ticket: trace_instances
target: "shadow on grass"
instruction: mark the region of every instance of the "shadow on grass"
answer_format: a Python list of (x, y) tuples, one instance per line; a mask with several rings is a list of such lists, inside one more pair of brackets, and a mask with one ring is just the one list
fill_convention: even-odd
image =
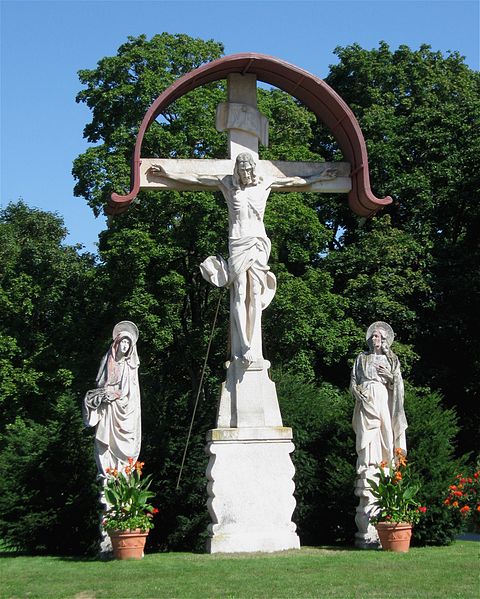
[[(146, 552), (145, 556), (164, 555), (186, 554), (197, 557), (204, 556), (211, 559), (226, 558), (236, 559), (241, 558), (265, 558), (282, 556), (287, 557), (299, 555), (317, 555), (322, 553), (369, 552), (378, 550), (374, 549), (365, 550), (357, 548), (353, 546), (339, 545), (325, 545), (323, 546), (303, 546), (299, 549), (294, 549), (275, 552), (255, 552), (221, 553), (209, 554), (205, 552), (195, 551), (165, 551), (152, 549)], [(115, 561), (113, 557), (101, 557), (97, 555), (66, 555), (44, 554), (30, 554), (24, 551), (10, 550), (4, 550), (0, 552), (0, 558), (36, 557), (49, 558), (72, 563), (107, 562)]]

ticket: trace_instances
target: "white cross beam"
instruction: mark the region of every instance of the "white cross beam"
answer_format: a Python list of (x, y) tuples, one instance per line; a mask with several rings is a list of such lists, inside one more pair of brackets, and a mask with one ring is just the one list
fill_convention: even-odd
[[(337, 174), (336, 178), (326, 181), (317, 182), (307, 186), (302, 186), (301, 191), (325, 193), (348, 193), (351, 189), (350, 164), (346, 162), (325, 163), (319, 162), (266, 161), (258, 159), (258, 140), (266, 147), (268, 143), (268, 121), (257, 109), (256, 76), (252, 74), (229, 74), (228, 79), (228, 102), (218, 105), (216, 126), (219, 131), (228, 130), (230, 159), (221, 160), (215, 159), (164, 159), (142, 158), (140, 169), (140, 189), (175, 189), (181, 191), (202, 191), (205, 187), (191, 183), (181, 183), (170, 178), (164, 178), (150, 171), (153, 164), (161, 166), (165, 171), (174, 175), (216, 175), (220, 176), (232, 174), (236, 157), (243, 152), (249, 152), (256, 162), (258, 175), (280, 178), (297, 176), (303, 178), (320, 174), (327, 169), (335, 169)], [(296, 191), (295, 187), (290, 186), (275, 188), (275, 191), (286, 192)]]

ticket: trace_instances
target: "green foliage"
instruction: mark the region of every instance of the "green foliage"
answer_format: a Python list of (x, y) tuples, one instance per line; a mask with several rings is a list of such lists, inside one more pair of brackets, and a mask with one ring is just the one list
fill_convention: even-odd
[(284, 425), (293, 428), (295, 449), (292, 458), (296, 469), (295, 480), (295, 492), (297, 506), (294, 517), (302, 544), (315, 545), (338, 543), (351, 543), (355, 530), (355, 515), (356, 499), (353, 493), (355, 476), (355, 441), (351, 421), (353, 406), (352, 400), (348, 393), (342, 392), (328, 384), (317, 386), (304, 380), (300, 375), (276, 369), (272, 376), (276, 384)]
[[(411, 374), (416, 384), (440, 389), (448, 406), (457, 406), (463, 422), (462, 445), (466, 450), (478, 449), (475, 442), (480, 422), (477, 409), (480, 360), (477, 340), (480, 335), (478, 308), (480, 304), (480, 115), (480, 73), (469, 69), (460, 55), (454, 51), (444, 56), (424, 45), (415, 51), (403, 45), (393, 52), (383, 41), (377, 49), (365, 50), (357, 44), (335, 49), (340, 62), (331, 68), (327, 81), (352, 109), (358, 119), (367, 143), (371, 181), (376, 195), (391, 195), (395, 202), (385, 210), (391, 218), (392, 227), (388, 247), (383, 243), (377, 248), (379, 231), (374, 218), (360, 233), (349, 214), (338, 213), (332, 217), (343, 226), (347, 263), (353, 264), (351, 254), (360, 248), (359, 261), (364, 257), (368, 263), (373, 253), (377, 253), (377, 265), (380, 275), (384, 256), (387, 260), (388, 280), (377, 275), (371, 281), (384, 287), (390, 299), (381, 301), (378, 314), (371, 314), (371, 303), (361, 298), (369, 284), (360, 275), (345, 278), (336, 291), (351, 293), (357, 288), (363, 305), (361, 322), (365, 325), (364, 314), (373, 320), (390, 314), (393, 327), (411, 345), (409, 361), (417, 357)], [(342, 271), (342, 256), (333, 263), (332, 275)], [(330, 139), (319, 134), (316, 142), (322, 147), (328, 147)], [(391, 260), (396, 253), (400, 259), (394, 269)], [(386, 256), (378, 251), (382, 247)]]
[(409, 458), (415, 465), (415, 473), (420, 486), (418, 500), (427, 507), (427, 512), (415, 528), (413, 543), (421, 545), (443, 545), (451, 543), (460, 529), (459, 520), (447, 508), (443, 503), (448, 483), (458, 470), (462, 460), (455, 459), (456, 440), (459, 430), (457, 415), (453, 409), (446, 409), (442, 404), (442, 399), (440, 395), (427, 389), (415, 389), (407, 384), (405, 395), (405, 409), (408, 422), (407, 439), (409, 450)]
[[(135, 142), (135, 135), (146, 111), (156, 98), (179, 77), (204, 64), (221, 56), (224, 47), (220, 43), (191, 38), (183, 34), (174, 35), (163, 33), (147, 40), (146, 36), (129, 37), (127, 42), (120, 47), (116, 56), (102, 58), (95, 69), (78, 71), (81, 84), (86, 86), (77, 96), (77, 102), (84, 102), (92, 111), (92, 121), (84, 128), (84, 136), (90, 143), (96, 143), (74, 161), (73, 172), (76, 179), (75, 194), (84, 196), (97, 215), (111, 193), (129, 190), (130, 158)], [(216, 104), (224, 100), (223, 84), (212, 84), (204, 89), (192, 91), (167, 108), (159, 121), (151, 126), (144, 141), (144, 151), (148, 155), (157, 155), (161, 151), (165, 156), (178, 157), (199, 157), (225, 150), (226, 137), (218, 135), (214, 128)]]
[[(338, 542), (351, 544), (355, 531), (355, 508), (358, 501), (354, 494), (355, 467), (356, 459), (354, 434), (351, 425), (354, 401), (349, 394), (325, 383), (320, 386), (305, 382), (300, 375), (276, 370), (274, 375), (285, 425), (293, 427), (295, 450), (292, 456), (296, 469), (295, 475), (297, 507), (295, 518), (302, 543), (316, 545)], [(407, 431), (410, 461), (415, 464), (408, 485), (395, 488), (394, 501), (401, 500), (397, 507), (408, 509), (420, 504), (428, 509), (415, 525), (413, 541), (416, 545), (443, 545), (451, 543), (460, 528), (459, 519), (443, 504), (446, 486), (458, 468), (458, 461), (454, 456), (458, 428), (455, 412), (442, 407), (439, 395), (407, 386), (405, 408), (409, 427)], [(415, 498), (405, 493), (407, 486), (412, 489), (418, 488)], [(393, 485), (384, 473), (384, 482), (390, 491)], [(414, 515), (409, 520), (418, 519)], [(392, 519), (396, 515), (391, 511)]]
[(3, 351), (0, 360), (0, 536), (14, 546), (28, 552), (78, 553), (90, 550), (97, 532), (98, 506), (94, 466), (92, 462), (91, 438), (82, 431), (79, 396), (74, 391), (85, 386), (84, 373), (92, 368), (90, 351), (95, 324), (89, 295), (93, 288), (94, 260), (87, 254), (79, 255), (79, 249), (62, 245), (66, 232), (60, 217), (28, 207), (22, 202), (7, 205), (0, 215), (0, 229), (2, 240), (0, 251), (0, 306), (3, 317), (0, 326), (0, 339)]
[(66, 232), (62, 221), (58, 216), (30, 208), (21, 202), (9, 204), (0, 214), (0, 231), (2, 242), (0, 249), (0, 310), (3, 316), (0, 326), (0, 338), (3, 350), (0, 361), (0, 431), (18, 415), (44, 422), (49, 415), (49, 403), (46, 398), (72, 387), (75, 374), (82, 371), (90, 357), (84, 350), (94, 325), (88, 322), (89, 314), (88, 295), (92, 288), (94, 271), (93, 257), (87, 254), (79, 255), (77, 249), (62, 245)]
[(310, 268), (301, 276), (294, 276), (285, 269), (279, 267), (277, 271), (278, 289), (274, 302), (265, 315), (264, 324), (265, 345), (267, 354), (274, 364), (283, 364), (291, 369), (302, 372), (307, 379), (314, 378), (316, 372), (324, 372), (323, 365), (330, 366), (347, 354), (352, 347), (354, 326), (353, 321), (347, 315), (348, 305), (346, 301), (332, 291), (333, 281), (328, 273)]
[(98, 496), (95, 467), (91, 458), (91, 439), (83, 430), (78, 403), (72, 396), (66, 394), (59, 397), (53, 404), (50, 420), (44, 424), (19, 417), (8, 426), (2, 438), (2, 450), (0, 456), (0, 537), (16, 549), (29, 553), (79, 554), (93, 551), (95, 538), (98, 533)]
[(122, 473), (115, 470), (107, 469), (107, 476), (104, 493), (109, 506), (103, 520), (103, 525), (106, 530), (118, 530), (122, 531), (140, 529), (144, 531), (153, 528), (152, 516), (159, 511), (147, 501), (156, 495), (150, 489), (152, 474), (142, 479), (143, 462), (135, 461), (130, 457), (129, 464)]
[(372, 320), (371, 305), (375, 306), (376, 317), (380, 320), (388, 321), (395, 330), (401, 331), (404, 338), (409, 331), (412, 339), (419, 328), (416, 311), (419, 307), (428, 305), (431, 295), (431, 283), (427, 274), (430, 266), (428, 251), (428, 244), (421, 243), (408, 233), (392, 226), (390, 217), (387, 215), (374, 219), (368, 231), (363, 229), (358, 232), (357, 239), (339, 250), (329, 254), (326, 262), (334, 277), (336, 289), (340, 289), (349, 300), (350, 313), (357, 323), (367, 324)]
[[(445, 57), (423, 45), (417, 52), (404, 46), (393, 52), (384, 43), (369, 52), (356, 45), (337, 49), (338, 60), (327, 80), (356, 113), (367, 142), (372, 184), (376, 195), (392, 195), (395, 203), (365, 223), (359, 223), (342, 198), (321, 194), (271, 194), (264, 220), (272, 243), (271, 267), (279, 282), (275, 300), (263, 316), (266, 355), (278, 369), (275, 375), (285, 422), (294, 428), (299, 530), (304, 543), (350, 542), (354, 535), (354, 441), (350, 425), (352, 401), (345, 389), (352, 358), (364, 347), (364, 328), (374, 320), (389, 320), (397, 334), (396, 348), (404, 373), (415, 386), (406, 391), (410, 456), (418, 469), (419, 499), (429, 510), (415, 529), (414, 542), (445, 544), (452, 540), (458, 524), (443, 503), (445, 484), (457, 471), (455, 436), (460, 432), (454, 411), (441, 407), (457, 405), (462, 424), (461, 450), (474, 448), (479, 374), (480, 219), (479, 204), (480, 109), (479, 78), (455, 52)], [(100, 260), (64, 245), (65, 229), (58, 217), (14, 203), (0, 214), (0, 308), (4, 317), (0, 325), (0, 406), (1, 464), (18, 461), (19, 484), (4, 483), (6, 500), (0, 499), (1, 533), (27, 550), (70, 552), (85, 549), (96, 539), (96, 503), (85, 502), (84, 520), (90, 523), (85, 536), (71, 535), (70, 545), (55, 532), (64, 515), (62, 497), (45, 489), (43, 462), (56, 459), (56, 472), (81, 472), (75, 481), (60, 480), (69, 491), (70, 505), (76, 505), (94, 482), (93, 459), (83, 457), (92, 440), (61, 415), (60, 404), (79, 415), (79, 398), (91, 385), (114, 322), (134, 319), (140, 330), (143, 455), (156, 475), (151, 488), (161, 499), (159, 519), (149, 541), (160, 548), (200, 548), (206, 524), (204, 432), (214, 425), (215, 407), (228, 349), (228, 295), (206, 285), (197, 268), (208, 254), (227, 254), (226, 209), (220, 193), (141, 192), (135, 205), (114, 220), (100, 236)], [(223, 44), (164, 33), (147, 40), (146, 36), (130, 37), (114, 56), (101, 59), (95, 68), (79, 71), (82, 88), (76, 99), (92, 109), (92, 121), (85, 126), (85, 138), (93, 145), (74, 161), (75, 190), (98, 215), (111, 192), (129, 189), (130, 160), (138, 127), (151, 102), (181, 75), (222, 55)], [(151, 125), (144, 140), (143, 155), (191, 158), (226, 157), (226, 135), (215, 131), (215, 106), (226, 98), (224, 82), (214, 82), (180, 97)], [(279, 90), (259, 90), (259, 109), (269, 118), (271, 147), (260, 149), (261, 158), (291, 160), (342, 160), (333, 138), (306, 108)], [(217, 301), (220, 309), (180, 489), (175, 486)], [(47, 548), (37, 539), (41, 521), (50, 534)], [(416, 390), (420, 385), (441, 390), (444, 400), (437, 393)]]
[[(399, 337), (396, 346), (405, 374), (435, 382), (426, 365), (423, 348), (425, 324), (438, 307), (437, 240), (429, 234), (435, 227), (423, 225), (438, 207), (446, 208), (448, 204), (422, 205), (423, 197), (411, 196), (412, 213), (403, 209), (408, 183), (395, 194), (397, 172), (407, 148), (397, 151), (398, 136), (425, 135), (414, 120), (387, 121), (392, 112), (383, 92), (404, 72), (416, 71), (411, 63), (431, 60), (428, 54), (403, 50), (395, 58), (383, 44), (379, 51), (365, 52), (355, 46), (339, 51), (340, 64), (333, 68), (329, 82), (350, 102), (361, 122), (369, 145), (372, 178), (379, 193), (393, 193), (397, 202), (386, 217), (373, 220), (361, 228), (339, 199), (317, 194), (271, 194), (264, 219), (273, 244), (271, 262), (279, 283), (276, 299), (263, 316), (266, 354), (277, 366), (283, 365), (307, 380), (318, 379), (344, 387), (351, 359), (363, 346), (364, 328), (374, 319), (390, 320)], [(116, 219), (101, 239), (99, 280), (105, 299), (102, 316), (106, 323), (118, 318), (136, 319), (142, 332), (142, 400), (149, 417), (145, 422), (145, 457), (161, 476), (156, 486), (162, 498), (162, 517), (155, 532), (159, 546), (188, 547), (204, 525), (203, 432), (213, 425), (216, 398), (222, 374), (219, 368), (226, 353), (228, 302), (223, 298), (208, 365), (204, 395), (198, 411), (181, 491), (173, 489), (219, 291), (210, 289), (200, 278), (197, 265), (209, 254), (226, 253), (226, 210), (219, 194), (163, 192), (140, 193), (137, 205)], [(82, 157), (73, 169), (78, 181), (76, 189), (97, 211), (114, 187), (117, 192), (128, 185), (102, 155), (117, 157), (126, 175), (133, 142), (128, 138), (151, 101), (172, 81), (171, 73), (184, 73), (194, 66), (188, 57), (193, 53), (198, 65), (211, 59), (211, 48), (185, 36), (160, 35), (151, 39), (133, 38), (119, 49), (117, 56), (100, 61), (97, 69), (80, 74), (86, 89), (77, 97), (92, 108), (93, 120), (88, 133), (103, 143), (98, 165), (92, 171), (80, 169)], [(153, 124), (143, 155), (190, 157), (224, 157), (225, 138), (214, 131), (215, 104), (224, 99), (223, 84), (214, 84), (194, 91), (170, 107), (166, 115)], [(259, 109), (270, 119), (270, 148), (259, 148), (262, 159), (342, 159), (340, 154), (310, 112), (281, 91), (259, 91)], [(331, 412), (322, 437), (309, 438), (321, 469), (297, 449), (299, 488), (303, 471), (309, 476), (311, 494), (316, 476), (332, 494), (322, 497), (322, 506), (334, 503), (335, 490), (341, 487), (346, 514), (353, 509), (350, 481), (356, 456), (345, 445), (350, 436), (350, 398), (344, 394), (325, 390), (321, 393), (343, 397), (342, 420)], [(353, 516), (325, 531), (314, 519), (316, 500), (308, 495), (300, 508), (303, 534), (316, 538), (346, 539), (352, 537)], [(120, 85), (107, 90), (105, 83), (111, 64), (120, 69), (119, 81), (128, 76), (138, 102)], [(432, 162), (415, 160), (425, 179), (436, 181)], [(100, 99), (105, 91), (125, 112), (115, 112)], [(460, 85), (471, 86), (471, 72), (462, 66)], [(418, 87), (408, 94), (414, 107), (423, 102)], [(397, 137), (383, 135), (386, 125), (396, 127)], [(295, 430), (306, 425), (290, 411)], [(379, 54), (373, 82), (368, 72)], [(137, 72), (138, 55), (148, 68)], [(123, 127), (130, 134), (116, 137), (112, 134)], [(333, 444), (327, 452), (325, 439)], [(372, 92), (380, 85), (382, 94)]]
[(468, 68), (458, 53), (449, 53), (446, 57), (423, 44), (417, 51), (402, 45), (393, 53), (385, 42), (381, 42), (378, 49), (364, 50), (358, 44), (335, 49), (340, 62), (332, 67), (326, 80), (349, 105), (359, 120), (367, 143), (371, 176), (379, 193), (390, 194), (396, 202), (392, 210), (395, 225), (402, 224), (409, 233), (436, 241), (443, 239), (455, 240), (466, 234), (473, 224), (468, 220), (479, 217), (478, 203), (472, 201), (479, 190), (480, 122), (480, 74)]

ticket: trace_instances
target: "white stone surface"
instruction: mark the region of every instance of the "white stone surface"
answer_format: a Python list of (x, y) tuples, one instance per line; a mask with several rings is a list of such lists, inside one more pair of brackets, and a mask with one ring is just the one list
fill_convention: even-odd
[[(225, 123), (225, 128), (228, 132), (229, 158), (234, 159), (241, 153), (247, 151), (258, 161), (258, 140), (261, 139), (264, 145), (268, 145), (268, 121), (257, 109), (256, 74), (244, 74), (233, 73), (228, 75), (228, 104), (223, 109), (230, 118), (231, 123)], [(217, 126), (223, 124), (217, 119)], [(219, 113), (223, 111), (221, 107)]]
[(237, 427), (241, 430), (245, 428), (276, 427), (283, 427), (275, 386), (268, 375), (267, 369), (270, 365), (269, 361), (261, 360), (252, 363), (247, 367), (241, 359), (235, 359), (228, 365), (226, 381), (223, 382), (217, 416), (217, 425), (218, 429)]
[(356, 436), (357, 463), (356, 464), (357, 476), (355, 492), (359, 499), (355, 518), (358, 530), (355, 541), (358, 547), (366, 548), (378, 545), (378, 538), (375, 528), (368, 522), (375, 513), (374, 499), (369, 490), (367, 479), (372, 479), (381, 463), (391, 464), (394, 458), (394, 450), (399, 447), (406, 453), (406, 437), (405, 433), (407, 426), (404, 410), (404, 387), (398, 358), (390, 349), (394, 334), (390, 326), (383, 322), (374, 322), (367, 330), (366, 338), (370, 351), (363, 352), (356, 358), (351, 376), (350, 390), (355, 400), (355, 405), (352, 423)]
[(208, 548), (209, 552), (277, 551), (300, 547), (292, 517), (295, 506), (293, 477), (295, 470), (289, 454), (294, 450), (291, 431), (283, 427), (274, 383), (268, 377), (269, 363), (263, 360), (261, 316), (275, 294), (276, 280), (268, 265), (271, 246), (263, 221), (267, 201), (271, 191), (296, 191), (347, 192), (351, 190), (350, 166), (346, 163), (299, 163), (258, 161), (258, 140), (267, 143), (268, 122), (257, 110), (255, 75), (228, 75), (228, 104), (219, 106), (216, 126), (229, 132), (229, 160), (193, 160), (141, 159), (141, 187), (192, 190), (214, 189), (222, 192), (228, 208), (229, 261), (217, 256), (209, 256), (201, 265), (202, 275), (215, 286), (230, 286), (230, 341), (231, 357), (221, 395), (217, 417), (217, 428), (209, 432), (207, 450), (210, 456), (207, 473), (209, 498), (208, 507), (212, 518)]
[(356, 509), (355, 521), (357, 526), (357, 531), (355, 534), (355, 547), (363, 549), (376, 549), (380, 544), (378, 535), (375, 526), (370, 523), (370, 519), (375, 516), (378, 510), (373, 504), (374, 500), (367, 482), (367, 478), (372, 479), (376, 473), (376, 468), (370, 468), (363, 471), (357, 478), (355, 484), (355, 495), (360, 499)]
[(138, 335), (138, 329), (135, 324), (129, 321), (122, 321), (115, 326), (112, 334), (113, 342), (101, 362), (96, 380), (96, 388), (88, 391), (84, 399), (83, 409), (84, 425), (95, 428), (95, 455), (99, 476), (105, 478), (107, 468), (120, 470), (127, 465), (130, 457), (137, 461), (141, 445), (141, 404), (138, 374), (139, 362), (136, 346)]
[(300, 548), (300, 544), (295, 525), (291, 519), (295, 507), (293, 475), (294, 467), (289, 454), (294, 450), (291, 429), (280, 427), (266, 427), (259, 429), (248, 429), (249, 433), (232, 434), (232, 429), (215, 429), (209, 432), (209, 438), (216, 440), (208, 442), (206, 450), (210, 457), (207, 473), (209, 498), (207, 503), (212, 521), (209, 527), (210, 538), (207, 543), (207, 551), (211, 553), (257, 552), (269, 552)]
[[(208, 160), (180, 159), (142, 158), (140, 169), (140, 188), (145, 189), (172, 189), (194, 191), (200, 191), (205, 190), (205, 184), (198, 182), (204, 177), (215, 175), (222, 177), (232, 174), (235, 166), (235, 160), (227, 159), (212, 159)], [(327, 170), (336, 169), (338, 177), (301, 186), (301, 191), (323, 193), (347, 193), (351, 190), (350, 163), (346, 162), (301, 162), (257, 160), (257, 172), (260, 177), (279, 179), (297, 176), (304, 178), (315, 177)], [(292, 190), (292, 185), (277, 185), (274, 192), (290, 192), (299, 190)], [(170, 177), (165, 177), (153, 171), (151, 167), (159, 165)], [(194, 173), (195, 178), (182, 183), (180, 179)]]
[[(250, 363), (263, 359), (261, 331), (261, 318), (263, 310), (271, 300), (275, 292), (276, 284), (275, 277), (268, 267), (271, 244), (266, 232), (263, 220), (267, 201), (271, 192), (281, 187), (305, 187), (311, 184), (337, 179), (337, 168), (328, 169), (323, 163), (319, 169), (319, 173), (310, 177), (261, 177), (256, 171), (256, 164), (251, 154), (245, 151), (237, 156), (233, 173), (224, 177), (217, 174), (199, 176), (196, 172), (184, 173), (170, 172), (158, 162), (153, 165), (150, 170), (156, 176), (185, 184), (201, 185), (218, 189), (222, 192), (228, 207), (228, 230), (229, 240), (228, 281), (230, 285), (231, 345), (231, 359), (241, 358)], [(268, 291), (268, 301), (265, 301), (265, 291)], [(210, 281), (216, 285), (219, 281)], [(206, 269), (201, 269), (204, 275)]]
[[(141, 404), (138, 371), (140, 362), (138, 357), (136, 345), (139, 333), (136, 325), (129, 321), (121, 321), (115, 325), (112, 334), (113, 342), (101, 362), (96, 380), (96, 388), (86, 392), (83, 404), (83, 419), (86, 426), (95, 427), (95, 438), (94, 451), (98, 474), (102, 487), (99, 498), (104, 513), (110, 508), (103, 491), (108, 469), (121, 471), (128, 463), (129, 458), (137, 460), (140, 452), (141, 442)], [(103, 558), (110, 556), (112, 549), (111, 540), (102, 525), (103, 516), (101, 516), (99, 525), (100, 533), (99, 555)]]

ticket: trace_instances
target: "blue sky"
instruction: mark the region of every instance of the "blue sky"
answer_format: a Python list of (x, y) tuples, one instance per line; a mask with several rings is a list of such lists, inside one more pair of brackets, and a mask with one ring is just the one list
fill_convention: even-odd
[(419, 1), (415, 0), (259, 1), (162, 1), (122, 0), (90, 1), (47, 1), (0, 0), (1, 20), (1, 183), (0, 204), (2, 208), (21, 197), (30, 205), (62, 215), (69, 232), (68, 243), (80, 243), (89, 251), (95, 251), (98, 232), (105, 227), (105, 218), (95, 218), (82, 198), (73, 198), (72, 160), (88, 147), (82, 136), (83, 127), (90, 119), (90, 111), (83, 105), (76, 104), (75, 97), (81, 87), (76, 73), (79, 69), (94, 68), (98, 60), (107, 55), (113, 55), (129, 35), (145, 34), (149, 37), (165, 31), (224, 42), (226, 55), (241, 52), (258, 52), (278, 57), (324, 78), (328, 73), (328, 65), (336, 62), (333, 49), (356, 42), (369, 50), (384, 39), (394, 50), (403, 43), (415, 49), (424, 42), (443, 52), (458, 50), (471, 68), (479, 69), (479, 2), (458, 0)]

